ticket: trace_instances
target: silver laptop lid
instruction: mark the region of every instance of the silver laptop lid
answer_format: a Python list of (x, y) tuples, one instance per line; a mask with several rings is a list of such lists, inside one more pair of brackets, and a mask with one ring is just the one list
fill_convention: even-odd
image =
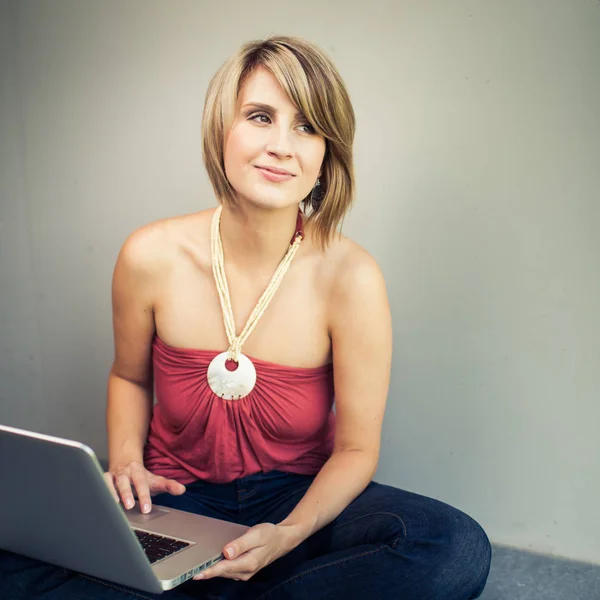
[(0, 497), (0, 548), (104, 579), (160, 594), (162, 588), (133, 533), (124, 514), (105, 484), (102, 469), (92, 449), (81, 443), (0, 425), (0, 479), (3, 488)]

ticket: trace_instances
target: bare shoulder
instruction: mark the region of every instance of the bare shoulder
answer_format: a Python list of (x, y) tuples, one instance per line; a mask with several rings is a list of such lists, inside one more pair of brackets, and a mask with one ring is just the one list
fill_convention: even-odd
[(196, 213), (162, 219), (143, 226), (137, 229), (130, 234), (122, 246), (117, 264), (121, 263), (127, 270), (140, 276), (149, 275), (160, 273), (169, 268), (176, 256), (185, 248), (198, 240), (198, 232), (202, 230), (202, 226), (210, 217), (211, 210)]
[(364, 248), (350, 238), (343, 236), (337, 236), (325, 253), (324, 262), (326, 266), (324, 276), (328, 279), (330, 300), (337, 306), (363, 302), (371, 298), (387, 298), (385, 282), (381, 269), (372, 255)]
[[(374, 257), (365, 249), (351, 239), (343, 237), (330, 247), (329, 262), (330, 266), (330, 284), (328, 298), (328, 327), (333, 349), (333, 356), (336, 375), (336, 390), (340, 390), (340, 398), (353, 398), (363, 385), (365, 379), (376, 379), (382, 382), (388, 381), (385, 372), (389, 367), (392, 342), (392, 318), (383, 274)], [(372, 385), (364, 397), (372, 397)], [(386, 392), (381, 390), (381, 398), (385, 397)]]
[(114, 271), (112, 285), (113, 326), (115, 341), (115, 356), (113, 371), (123, 377), (132, 381), (148, 383), (150, 376), (150, 369), (149, 365), (152, 339), (155, 331), (155, 312), (157, 300), (168, 276), (172, 273), (180, 248), (186, 244), (186, 239), (190, 237), (195, 225), (204, 218), (200, 212), (196, 214), (160, 220), (141, 227), (130, 234), (121, 248)]

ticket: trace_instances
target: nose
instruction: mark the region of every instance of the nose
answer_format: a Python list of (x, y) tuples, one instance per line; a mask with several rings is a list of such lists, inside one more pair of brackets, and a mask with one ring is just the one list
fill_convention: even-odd
[(294, 155), (293, 144), (289, 130), (284, 127), (273, 127), (270, 132), (271, 134), (268, 139), (266, 149), (267, 153), (278, 158), (289, 158)]

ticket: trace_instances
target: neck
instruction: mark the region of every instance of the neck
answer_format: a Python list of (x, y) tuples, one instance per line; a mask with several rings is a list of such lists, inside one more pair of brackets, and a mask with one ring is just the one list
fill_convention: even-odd
[(226, 263), (244, 269), (274, 271), (288, 249), (296, 228), (298, 212), (298, 206), (294, 205), (280, 209), (266, 209), (241, 203), (235, 207), (223, 206), (220, 230), (225, 259)]

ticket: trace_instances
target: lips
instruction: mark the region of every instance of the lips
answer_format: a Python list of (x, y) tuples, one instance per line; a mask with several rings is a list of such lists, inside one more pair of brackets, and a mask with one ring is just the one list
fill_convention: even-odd
[(288, 181), (292, 179), (295, 175), (286, 170), (269, 167), (265, 167), (257, 166), (256, 168), (263, 178), (270, 182), (276, 183)]
[(275, 167), (263, 166), (258, 165), (257, 168), (263, 170), (268, 171), (277, 175), (295, 176), (294, 175), (294, 174), (284, 169), (280, 169)]

